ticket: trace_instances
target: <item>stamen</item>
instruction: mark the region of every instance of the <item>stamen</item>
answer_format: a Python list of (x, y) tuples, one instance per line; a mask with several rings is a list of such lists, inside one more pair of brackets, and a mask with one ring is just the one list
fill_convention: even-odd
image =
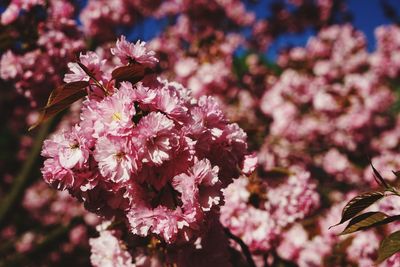
[(119, 112), (115, 112), (112, 116), (112, 120), (116, 121), (120, 121), (122, 117), (121, 113)]

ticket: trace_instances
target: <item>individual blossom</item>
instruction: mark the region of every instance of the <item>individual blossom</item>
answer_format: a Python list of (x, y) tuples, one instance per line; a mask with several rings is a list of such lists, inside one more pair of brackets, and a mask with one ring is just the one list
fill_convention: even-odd
[(308, 242), (308, 234), (300, 224), (296, 224), (290, 228), (290, 229), (283, 233), (282, 240), (277, 248), (277, 252), (280, 257), (286, 260), (290, 260), (296, 263), (300, 255), (300, 253), (303, 249), (304, 243)]
[(300, 267), (305, 267), (316, 266), (314, 267), (320, 266), (324, 264), (324, 258), (329, 255), (332, 251), (331, 245), (328, 243), (326, 243), (324, 239), (320, 236), (316, 236), (304, 245), (304, 249), (301, 251), (299, 256), (297, 262)]
[(271, 188), (267, 193), (268, 202), (266, 204), (266, 209), (270, 210), (271, 214), (277, 222), (277, 223), (283, 227), (296, 221), (304, 218), (310, 214), (318, 208), (320, 200), (319, 195), (316, 191), (316, 184), (310, 181), (310, 173), (305, 172), (289, 176), (287, 181), (275, 188)]
[[(88, 70), (98, 79), (100, 79), (101, 71), (102, 66), (105, 64), (105, 60), (101, 60), (101, 58), (95, 53), (91, 51), (90, 51), (85, 54), (81, 53), (79, 57), (80, 62), (87, 67)], [(88, 81), (91, 79), (90, 78), (84, 70), (76, 63), (68, 63), (68, 67), (71, 73), (67, 73), (64, 77), (64, 82), (68, 83), (76, 81)]]
[(43, 6), (45, 5), (45, 1), (41, 0), (14, 0), (9, 3), (9, 4), (6, 9), (1, 15), (1, 22), (3, 25), (7, 25), (15, 21), (21, 11), (21, 10), (28, 11), (32, 8), (39, 5)]
[(117, 183), (126, 181), (130, 179), (132, 173), (136, 172), (138, 168), (138, 161), (134, 145), (126, 138), (119, 138), (107, 137), (105, 136), (98, 139), (94, 153), (94, 158), (98, 163), (98, 167), (101, 174), (106, 177), (112, 181)]
[(111, 49), (111, 53), (115, 56), (120, 59), (122, 64), (133, 63), (138, 63), (150, 67), (154, 67), (158, 63), (158, 59), (155, 56), (155, 52), (147, 50), (145, 46), (145, 42), (138, 41), (134, 44), (127, 41), (125, 36), (121, 36), (119, 40), (118, 39), (116, 43), (116, 47)]
[(222, 200), (221, 183), (219, 180), (218, 175), (219, 168), (216, 166), (212, 167), (208, 159), (204, 159), (195, 163), (191, 169), (189, 174), (182, 174), (174, 177), (172, 183), (175, 189), (182, 194), (181, 199), (183, 203), (183, 208), (185, 209), (185, 213), (189, 214), (200, 207), (204, 211), (210, 211), (213, 206), (218, 206)]
[(93, 266), (98, 267), (102, 266), (109, 267), (131, 267), (135, 266), (132, 261), (132, 258), (130, 254), (124, 247), (120, 240), (109, 231), (105, 230), (100, 231), (100, 236), (96, 238), (92, 238), (88, 241), (91, 247), (91, 254), (90, 259)]
[(42, 156), (48, 157), (57, 158), (61, 166), (67, 169), (71, 169), (75, 167), (82, 168), (87, 161), (89, 157), (89, 150), (86, 137), (82, 136), (78, 127), (74, 127), (71, 132), (64, 132), (60, 134), (55, 134), (52, 138), (45, 141), (42, 153)]
[(379, 74), (393, 79), (398, 76), (400, 68), (400, 28), (395, 25), (387, 25), (375, 28), (375, 34), (377, 41), (377, 49), (372, 55), (370, 60), (373, 67)]
[(224, 190), (225, 204), (221, 209), (221, 213), (220, 220), (223, 226), (227, 227), (235, 235), (241, 238), (252, 252), (267, 252), (273, 249), (282, 230), (280, 226), (274, 221), (271, 215), (267, 210), (257, 208), (249, 203), (250, 193), (246, 188), (249, 182), (244, 176), (235, 181)]
[(138, 136), (137, 139), (143, 146), (140, 152), (142, 157), (142, 162), (145, 163), (157, 165), (161, 165), (163, 162), (168, 161), (171, 157), (170, 153), (173, 151), (172, 147), (178, 144), (178, 137), (174, 130), (174, 122), (167, 117), (161, 113), (156, 112), (150, 114), (141, 120), (138, 124), (136, 130)]
[(11, 50), (10, 50), (3, 54), (1, 58), (0, 65), (0, 77), (3, 79), (12, 79), (22, 72), (22, 68), (19, 57), (14, 54)]

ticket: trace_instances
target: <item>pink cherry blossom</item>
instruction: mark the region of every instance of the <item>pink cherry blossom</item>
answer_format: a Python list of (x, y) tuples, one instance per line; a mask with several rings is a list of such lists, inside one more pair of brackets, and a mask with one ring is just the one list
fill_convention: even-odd
[(158, 63), (158, 59), (155, 57), (155, 53), (152, 51), (147, 51), (145, 46), (145, 42), (138, 41), (134, 44), (127, 41), (125, 36), (121, 36), (119, 40), (118, 39), (116, 43), (116, 47), (111, 49), (111, 53), (120, 59), (122, 64), (126, 64), (131, 62), (131, 61), (135, 62), (151, 67)]

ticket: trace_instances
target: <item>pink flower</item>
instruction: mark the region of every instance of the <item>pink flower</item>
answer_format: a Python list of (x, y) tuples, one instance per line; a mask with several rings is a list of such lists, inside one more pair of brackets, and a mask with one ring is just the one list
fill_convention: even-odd
[(246, 155), (244, 160), (243, 163), (242, 172), (246, 175), (250, 175), (256, 169), (258, 161), (258, 158), (256, 153), (253, 153), (249, 155)]
[(123, 248), (123, 244), (109, 231), (105, 230), (100, 232), (100, 236), (96, 238), (91, 238), (89, 241), (91, 248), (91, 254), (90, 259), (93, 266), (98, 267), (134, 267), (131, 256), (127, 250)]
[(110, 96), (105, 97), (102, 101), (96, 102), (94, 101), (85, 107), (85, 119), (83, 122), (85, 128), (92, 128), (93, 130), (92, 136), (96, 138), (105, 135), (122, 136), (126, 136), (130, 134), (134, 125), (132, 120), (136, 112), (133, 99), (134, 95), (133, 90), (126, 87), (122, 87), (117, 92)]
[(167, 114), (171, 118), (178, 122), (184, 122), (188, 120), (188, 109), (186, 106), (186, 101), (182, 101), (182, 97), (179, 90), (179, 85), (162, 81), (164, 83), (162, 88), (157, 95), (154, 105), (157, 109)]
[(188, 174), (181, 174), (173, 178), (172, 183), (174, 189), (181, 193), (181, 199), (183, 203), (183, 208), (186, 214), (192, 213), (194, 216), (198, 216), (197, 211), (200, 207), (204, 211), (210, 211), (213, 206), (217, 206), (220, 202), (222, 198), (221, 185), (218, 176), (219, 168), (216, 166), (212, 167), (208, 159), (203, 159), (203, 160), (196, 162), (190, 170)]
[(73, 173), (69, 170), (62, 167), (59, 163), (59, 161), (53, 158), (48, 158), (50, 159), (45, 160), (44, 165), (41, 170), (43, 177), (44, 181), (50, 184), (55, 187), (59, 190), (64, 190), (67, 188), (73, 188), (75, 179)]
[(346, 253), (348, 258), (353, 262), (358, 264), (358, 266), (362, 267), (366, 267), (373, 266), (377, 255), (377, 250), (379, 246), (380, 241), (378, 236), (372, 231), (366, 231), (357, 233), (352, 241), (351, 245), (347, 249)]
[(225, 205), (221, 207), (221, 213), (220, 220), (223, 226), (229, 228), (231, 232), (239, 237), (248, 245), (250, 250), (260, 252), (258, 251), (266, 252), (272, 249), (281, 231), (280, 227), (275, 223), (268, 211), (256, 208), (249, 203), (250, 192), (247, 190), (248, 180), (246, 177), (241, 177), (228, 186), (224, 191), (225, 201)]
[(87, 145), (87, 141), (85, 137), (81, 135), (79, 127), (74, 127), (71, 132), (67, 133), (57, 134), (52, 137), (52, 139), (45, 141), (42, 153), (43, 156), (49, 157), (53, 157), (58, 158), (61, 166), (67, 169), (71, 169), (75, 167), (82, 168), (87, 161), (89, 157), (89, 149)]
[[(101, 78), (102, 72), (101, 68), (104, 64), (106, 60), (101, 60), (99, 56), (95, 53), (90, 51), (85, 54), (81, 53), (79, 59), (82, 64), (86, 66), (91, 73), (98, 79), (100, 80)], [(90, 78), (82, 68), (76, 63), (68, 63), (68, 66), (71, 73), (67, 73), (64, 78), (64, 82), (68, 83), (76, 81), (88, 81), (91, 79)]]
[(266, 208), (271, 211), (271, 214), (278, 224), (283, 227), (305, 217), (315, 210), (319, 205), (319, 195), (316, 191), (316, 185), (311, 181), (310, 173), (302, 172), (297, 175), (291, 175), (285, 183), (268, 191), (267, 196), (269, 201), (266, 204)]
[(178, 144), (178, 137), (175, 132), (174, 127), (174, 122), (166, 117), (166, 116), (158, 112), (156, 113), (154, 112), (142, 118), (135, 129), (135, 134), (136, 132), (138, 142), (142, 144), (139, 152), (142, 157), (142, 162), (145, 163), (157, 165), (161, 165), (165, 161), (170, 160), (172, 152), (172, 148)]
[(5, 80), (12, 79), (16, 78), (17, 76), (22, 74), (22, 67), (20, 62), (20, 58), (15, 55), (14, 54), (11, 50), (9, 50), (1, 56), (0, 65), (0, 77)]
[(7, 8), (1, 15), (1, 22), (4, 26), (5, 25), (9, 24), (16, 20), (20, 11), (20, 7), (17, 4), (11, 3)]
[(127, 64), (133, 62), (135, 62), (151, 67), (158, 63), (158, 59), (155, 57), (155, 53), (152, 51), (148, 51), (145, 46), (146, 42), (137, 41), (136, 44), (131, 43), (127, 42), (125, 36), (121, 36), (119, 40), (117, 40), (116, 47), (111, 48), (111, 53), (120, 59), (122, 64)]
[(129, 180), (132, 174), (138, 170), (139, 166), (135, 149), (133, 145), (129, 139), (120, 137), (102, 137), (98, 139), (94, 153), (94, 159), (98, 162), (100, 173), (107, 179), (117, 183), (122, 182)]
[[(46, 140), (42, 154), (47, 158), (42, 171), (46, 182), (68, 189), (75, 196), (84, 202), (86, 208), (108, 218), (114, 217), (119, 220), (127, 220), (132, 234), (146, 237), (153, 233), (168, 243), (192, 243), (206, 231), (217, 214), (218, 208), (223, 202), (221, 189), (239, 176), (247, 153), (246, 134), (237, 124), (230, 124), (223, 114), (216, 100), (211, 97), (202, 97), (198, 101), (192, 97), (189, 90), (180, 84), (168, 81), (154, 75), (148, 75), (140, 82), (133, 85), (129, 81), (114, 82), (109, 75), (113, 70), (111, 66), (104, 75), (102, 71), (104, 62), (92, 52), (81, 56), (81, 63), (102, 77), (100, 82), (109, 88), (107, 95), (98, 95), (93, 89), (98, 85), (92, 85), (83, 104), (80, 120), (76, 126), (62, 135), (57, 135), (57, 139)], [(126, 63), (132, 59), (137, 63), (153, 66), (156, 62), (153, 52), (146, 51), (144, 43), (130, 44), (122, 37), (113, 49), (114, 59), (119, 58)], [(88, 79), (77, 70), (73, 70), (71, 80)], [(246, 168), (250, 170), (253, 164), (246, 164)], [(62, 160), (62, 166), (57, 165)]]
[(174, 211), (162, 206), (160, 206), (154, 209), (151, 209), (143, 207), (133, 207), (127, 215), (131, 228), (132, 233), (142, 236), (147, 236), (150, 232), (161, 236), (166, 242), (171, 243), (175, 241), (179, 232), (186, 226), (188, 226), (188, 224), (184, 219), (179, 209)]
[(192, 58), (185, 58), (179, 60), (174, 67), (175, 72), (179, 77), (183, 77), (184, 78), (188, 76), (195, 71), (198, 66), (198, 64), (196, 60)]
[(45, 1), (43, 0), (12, 0), (11, 2), (6, 9), (1, 15), (1, 23), (5, 25), (9, 24), (15, 21), (17, 18), (21, 10), (29, 11), (32, 7), (39, 5), (45, 5)]
[(296, 262), (305, 243), (308, 242), (308, 235), (304, 228), (299, 224), (294, 225), (282, 235), (282, 240), (277, 248), (277, 252), (280, 257), (284, 259)]
[(331, 244), (327, 243), (321, 236), (315, 236), (313, 239), (306, 243), (305, 244), (298, 258), (297, 263), (300, 267), (318, 267), (323, 265), (324, 263), (324, 258), (332, 252)]

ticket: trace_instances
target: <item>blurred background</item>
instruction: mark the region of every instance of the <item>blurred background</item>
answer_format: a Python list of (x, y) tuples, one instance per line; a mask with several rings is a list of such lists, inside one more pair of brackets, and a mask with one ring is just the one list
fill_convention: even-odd
[[(347, 237), (338, 237), (339, 229), (328, 230), (329, 226), (338, 223), (344, 203), (357, 194), (377, 187), (368, 163), (370, 158), (377, 169), (395, 186), (398, 182), (392, 171), (400, 170), (400, 101), (400, 1), (396, 0), (259, 0), (208, 0), (184, 1), (94, 0), (84, 1), (62, 0), (1, 0), (0, 5), (0, 174), (0, 266), (90, 266), (90, 252), (89, 239), (98, 235), (94, 227), (102, 221), (99, 217), (85, 210), (82, 204), (67, 192), (51, 188), (42, 180), (40, 169), (43, 163), (40, 153), (43, 140), (51, 134), (71, 127), (79, 121), (80, 101), (42, 126), (31, 131), (27, 130), (38, 119), (40, 108), (44, 106), (51, 91), (61, 84), (69, 62), (77, 61), (80, 52), (95, 51), (105, 59), (112, 57), (109, 50), (121, 34), (131, 41), (144, 40), (160, 60), (159, 75), (179, 82), (192, 90), (194, 96), (211, 95), (216, 97), (230, 120), (238, 123), (248, 135), (249, 149), (258, 155), (258, 167), (250, 177), (242, 177), (227, 189), (225, 205), (221, 211), (221, 223), (244, 241), (249, 248), (258, 266), (372, 266), (380, 242), (385, 234), (399, 229), (397, 223), (377, 231), (371, 230)], [(375, 206), (389, 214), (399, 214), (400, 204), (389, 198)], [(400, 266), (400, 256), (395, 255), (381, 266)]]

